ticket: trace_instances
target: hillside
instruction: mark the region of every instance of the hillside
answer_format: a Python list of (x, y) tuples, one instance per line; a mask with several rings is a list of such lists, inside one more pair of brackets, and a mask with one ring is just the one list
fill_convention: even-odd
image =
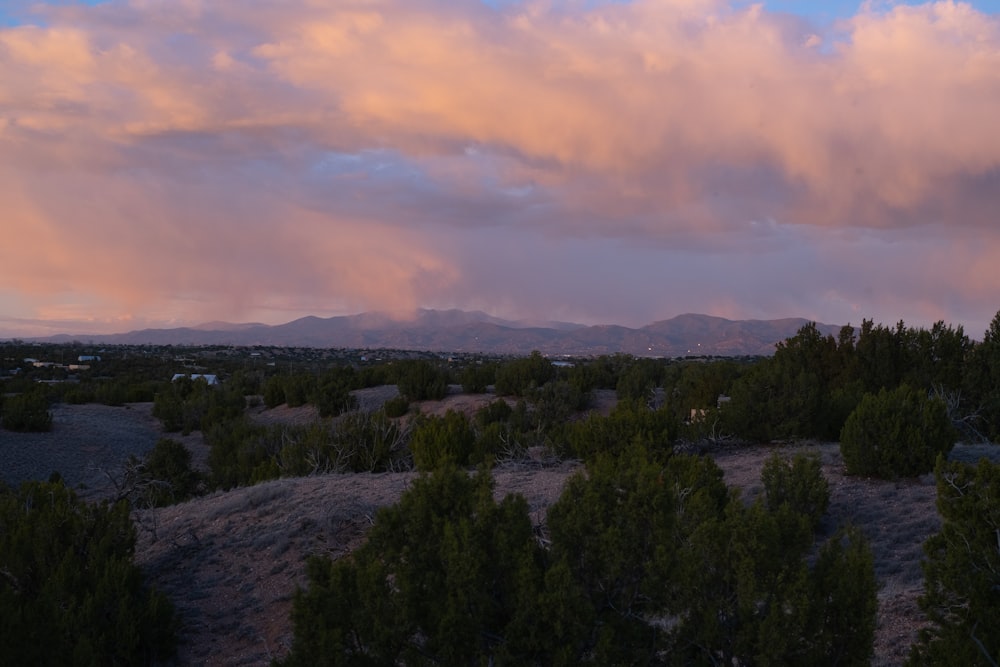
[[(394, 503), (414, 477), (413, 473), (340, 475), (277, 480), (251, 487), (216, 493), (175, 506), (135, 513), (140, 535), (135, 557), (156, 584), (170, 595), (183, 615), (185, 625), (178, 664), (264, 665), (287, 650), (291, 637), (290, 609), (293, 591), (304, 582), (305, 557), (321, 552), (338, 558), (360, 544), (378, 508)], [(846, 477), (836, 443), (802, 443), (757, 447), (729, 447), (708, 452), (724, 470), (727, 483), (739, 487), (747, 500), (759, 492), (761, 464), (776, 448), (787, 453), (803, 450), (819, 453), (831, 491), (831, 505), (822, 529), (827, 534), (847, 520), (860, 527), (872, 542), (879, 585), (879, 615), (874, 665), (900, 665), (922, 621), (915, 602), (922, 588), (922, 542), (939, 528), (932, 477), (890, 482)], [(47, 477), (54, 462), (66, 462), (60, 468), (67, 479), (93, 480), (68, 466), (108, 464), (111, 459), (91, 460), (95, 446), (108, 455), (134, 447), (139, 454), (161, 435), (145, 404), (121, 408), (85, 405), (60, 408), (54, 430), (46, 434), (0, 433), (0, 465), (11, 472), (11, 460), (23, 461), (16, 469), (20, 475)], [(496, 469), (496, 494), (521, 493), (527, 498), (535, 523), (544, 522), (546, 508), (557, 498), (567, 477), (579, 468), (574, 462), (553, 463), (521, 462)], [(280, 408), (259, 413), (255, 418), (274, 421), (310, 419), (310, 408)], [(440, 412), (464, 402), (473, 408), (487, 398), (459, 395), (422, 406), (425, 412)], [(959, 445), (951, 457), (971, 462), (985, 455), (998, 460), (996, 447)], [(199, 461), (205, 458), (197, 435), (184, 439)], [(26, 452), (47, 451), (44, 463), (31, 468)], [(96, 498), (102, 490), (88, 485), (84, 495)], [(605, 410), (610, 396), (603, 396)]]
[[(292, 637), (289, 616), (294, 589), (305, 582), (304, 561), (307, 555), (321, 553), (339, 558), (360, 544), (378, 509), (395, 502), (413, 479), (414, 473), (385, 473), (285, 479), (208, 496), (180, 505), (136, 514), (142, 529), (137, 557), (156, 583), (176, 601), (187, 622), (179, 662), (212, 665), (264, 665), (287, 651)], [(827, 534), (846, 521), (859, 526), (871, 541), (880, 590), (875, 665), (901, 665), (922, 621), (916, 601), (924, 585), (920, 568), (923, 541), (939, 529), (933, 479), (929, 476), (913, 481), (885, 482), (845, 476), (836, 443), (812, 443), (781, 446), (781, 452), (810, 451), (819, 453), (831, 491), (831, 505), (822, 529)], [(579, 468), (573, 463), (563, 463), (550, 467), (511, 464), (495, 471), (497, 497), (516, 492), (525, 495), (536, 523), (544, 522), (546, 508), (557, 498), (567, 477)], [(718, 451), (712, 455), (725, 472), (726, 483), (742, 488), (746, 499), (760, 492), (760, 469), (774, 447), (752, 447)], [(953, 456), (969, 459), (994, 451), (959, 446)]]

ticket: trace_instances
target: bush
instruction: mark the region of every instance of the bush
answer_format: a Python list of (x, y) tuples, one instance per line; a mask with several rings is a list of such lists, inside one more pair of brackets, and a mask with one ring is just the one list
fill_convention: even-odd
[(543, 582), (543, 561), (523, 497), (511, 495), (498, 504), (493, 498), (492, 481), (487, 472), (471, 477), (452, 468), (416, 480), (396, 506), (379, 511), (366, 543), (347, 558), (333, 561), (326, 557), (312, 558), (308, 566), (309, 588), (295, 595), (293, 614), (295, 634), (291, 651), (283, 665), (400, 665), (551, 664), (546, 649), (559, 640), (552, 624), (539, 609), (537, 593)]
[(552, 540), (552, 559), (569, 572), (568, 594), (578, 592), (586, 602), (586, 625), (576, 641), (578, 654), (592, 656), (590, 664), (652, 664), (652, 656), (667, 648), (665, 635), (649, 618), (672, 616), (671, 602), (675, 599), (674, 574), (679, 571), (678, 546), (685, 543), (689, 528), (720, 517), (728, 497), (721, 470), (709, 459), (679, 456), (661, 465), (642, 448), (635, 445), (613, 455), (603, 452), (587, 463), (587, 474), (577, 473), (568, 480), (558, 501), (549, 509), (547, 518)]
[(331, 465), (334, 471), (377, 472), (411, 467), (405, 447), (409, 434), (400, 424), (390, 419), (386, 413), (380, 411), (372, 413), (357, 411), (344, 416), (337, 424), (334, 430), (331, 445), (334, 453)]
[(418, 360), (400, 362), (397, 383), (400, 394), (411, 401), (434, 400), (439, 400), (447, 396), (449, 376), (446, 370), (435, 366), (428, 361)]
[(173, 439), (163, 438), (158, 441), (154, 447), (146, 456), (142, 466), (142, 476), (144, 483), (144, 501), (151, 506), (164, 506), (186, 500), (194, 495), (199, 483), (199, 474), (191, 468), (191, 454), (185, 446)]
[(382, 409), (385, 415), (390, 418), (396, 418), (404, 416), (409, 411), (410, 403), (406, 397), (400, 395), (387, 400), (383, 405)]
[(418, 470), (429, 471), (446, 464), (464, 466), (470, 464), (476, 442), (476, 437), (469, 420), (464, 413), (448, 410), (444, 417), (431, 416), (420, 420), (415, 424), (410, 444), (415, 466)]
[(285, 390), (284, 386), (285, 378), (284, 376), (275, 375), (268, 378), (263, 387), (263, 400), (266, 407), (272, 409), (284, 403), (285, 403)]
[(922, 630), (910, 658), (910, 665), (960, 664), (965, 665), (997, 665), (1000, 658), (1000, 594), (1000, 550), (997, 545), (1000, 534), (1000, 466), (982, 460), (975, 467), (957, 463), (946, 463), (940, 458), (936, 467), (938, 498), (936, 502), (943, 521), (942, 529), (925, 543), (925, 592), (919, 603), (931, 625)]
[(474, 417), (477, 428), (484, 429), (491, 424), (505, 422), (509, 419), (513, 412), (513, 408), (504, 399), (497, 399), (477, 410)]
[(673, 450), (673, 443), (678, 429), (677, 420), (665, 407), (653, 411), (642, 401), (620, 401), (607, 417), (595, 412), (580, 420), (568, 423), (556, 446), (558, 453), (564, 456), (586, 459), (602, 454), (614, 454), (635, 445), (642, 445), (650, 452), (662, 458), (668, 458)]
[(933, 471), (938, 454), (945, 455), (953, 448), (956, 435), (943, 402), (904, 384), (893, 390), (881, 389), (878, 394), (866, 394), (847, 420), (841, 432), (840, 449), (848, 474), (872, 476), (888, 479), (921, 475)]
[(792, 509), (807, 516), (814, 530), (818, 527), (829, 505), (829, 486), (822, 474), (820, 461), (817, 455), (796, 454), (790, 463), (775, 452), (765, 463), (762, 470), (762, 480), (767, 508), (773, 512), (783, 505), (787, 505)]
[(534, 419), (540, 431), (549, 432), (554, 428), (559, 427), (568, 421), (573, 414), (585, 410), (590, 403), (590, 394), (581, 391), (575, 386), (564, 380), (551, 380), (542, 386), (531, 390), (527, 395), (534, 407)]
[(241, 415), (245, 408), (246, 402), (238, 386), (211, 386), (203, 379), (180, 378), (161, 387), (154, 397), (153, 415), (162, 421), (164, 430), (168, 432), (180, 431), (184, 436), (195, 430), (207, 431), (216, 423), (230, 420)]
[(530, 391), (541, 387), (551, 379), (555, 377), (556, 370), (552, 363), (537, 351), (533, 351), (528, 357), (513, 360), (507, 362), (499, 367), (496, 372), (495, 389), (496, 394), (501, 396), (505, 395), (526, 396)]
[(464, 393), (485, 393), (490, 384), (494, 384), (495, 380), (497, 365), (494, 363), (475, 363), (467, 366), (461, 371), (458, 378)]
[(17, 491), (0, 489), (0, 638), (0, 664), (13, 665), (69, 664), (78, 665), (142, 665), (169, 658), (174, 652), (178, 623), (172, 606), (165, 596), (144, 586), (140, 570), (131, 562), (136, 539), (127, 503), (92, 505), (83, 503), (61, 483), (25, 482)]
[(602, 454), (567, 481), (562, 496), (548, 511), (549, 542), (537, 539), (523, 497), (509, 496), (497, 504), (489, 474), (481, 470), (474, 478), (450, 466), (418, 479), (396, 506), (379, 512), (365, 545), (336, 563), (325, 557), (309, 561), (309, 588), (296, 594), (293, 613), (295, 636), (286, 665), (424, 664), (571, 665), (588, 664), (867, 665), (872, 651), (876, 605), (874, 572), (870, 548), (857, 530), (840, 533), (816, 551), (807, 517), (783, 503), (773, 512), (760, 501), (748, 508), (724, 484), (722, 471), (711, 459), (677, 454), (664, 462), (636, 445), (614, 455)]
[(317, 408), (321, 417), (336, 416), (357, 409), (358, 405), (357, 398), (350, 392), (355, 388), (356, 374), (351, 366), (338, 366), (327, 371), (320, 377), (313, 394), (312, 401)]
[(43, 391), (37, 390), (27, 392), (6, 398), (3, 404), (2, 425), (7, 430), (23, 432), (41, 432), (50, 431), (52, 424), (52, 416), (49, 410), (49, 401)]

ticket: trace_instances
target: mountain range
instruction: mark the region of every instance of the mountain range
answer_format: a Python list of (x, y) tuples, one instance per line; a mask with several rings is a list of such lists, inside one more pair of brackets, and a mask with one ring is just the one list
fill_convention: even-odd
[[(685, 314), (637, 328), (614, 325), (590, 326), (565, 322), (536, 322), (503, 320), (478, 311), (453, 310), (420, 310), (411, 318), (402, 321), (377, 312), (326, 318), (310, 316), (279, 325), (253, 323), (239, 324), (213, 322), (193, 327), (136, 330), (126, 333), (82, 336), (62, 335), (33, 339), (42, 342), (64, 343), (74, 341), (108, 344), (272, 346), (291, 347), (423, 350), (427, 351), (514, 354), (526, 354), (534, 350), (550, 355), (593, 355), (618, 353), (658, 357), (771, 355), (776, 343), (792, 336), (810, 320), (799, 318), (764, 320), (732, 320), (700, 314)], [(836, 325), (816, 324), (821, 333), (836, 335), (840, 328)]]

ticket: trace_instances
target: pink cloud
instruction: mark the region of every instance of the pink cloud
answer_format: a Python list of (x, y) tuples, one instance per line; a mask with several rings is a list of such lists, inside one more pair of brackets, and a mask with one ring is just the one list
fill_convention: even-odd
[[(993, 231), (1000, 187), (1000, 19), (953, 1), (868, 9), (824, 32), (792, 17), (718, 1), (648, 0), (584, 9), (529, 2), (496, 11), (478, 3), (417, 1), (240, 3), (191, 1), (182, 3), (114, 3), (47, 10), (46, 27), (0, 28), (0, 194), (5, 200), (5, 224), (18, 231), (18, 246), (0, 246), (0, 282), (40, 301), (73, 292), (101, 317), (144, 312), (217, 316), (260, 312), (382, 308), (399, 312), (434, 301), (455, 305), (486, 302), (573, 316), (666, 317), (670, 308), (735, 313), (750, 299), (749, 316), (801, 314), (813, 298), (838, 317), (867, 307), (891, 310), (892, 300), (905, 300), (919, 316), (989, 310), (997, 282)], [(687, 297), (664, 297), (648, 285), (680, 282), (684, 275), (652, 260), (654, 251), (668, 254), (706, 286)], [(803, 280), (802, 291), (782, 299), (774, 293), (819, 256), (828, 279)], [(476, 269), (517, 265), (527, 253), (541, 266), (508, 284)], [(572, 261), (623, 274), (641, 264), (642, 279), (624, 276), (603, 289)], [(880, 267), (868, 249), (905, 248)], [(901, 245), (876, 243), (863, 230), (877, 230)], [(734, 282), (727, 265), (759, 277)], [(927, 277), (904, 268), (917, 256)], [(837, 271), (838, 261), (851, 264), (858, 275)], [(527, 280), (549, 281), (531, 293)], [(959, 299), (961, 312), (939, 303)], [(580, 244), (561, 255), (566, 239)]]

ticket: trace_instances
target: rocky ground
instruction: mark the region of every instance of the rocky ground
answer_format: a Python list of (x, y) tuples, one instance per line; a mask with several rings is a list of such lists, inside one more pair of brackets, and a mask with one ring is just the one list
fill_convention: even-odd
[[(413, 480), (413, 473), (331, 475), (278, 480), (247, 488), (218, 492), (175, 506), (135, 513), (140, 535), (135, 556), (155, 584), (171, 596), (183, 616), (184, 626), (177, 664), (222, 665), (265, 665), (286, 652), (291, 640), (290, 608), (295, 587), (304, 584), (304, 560), (313, 553), (341, 557), (360, 543), (378, 508), (394, 503)], [(932, 476), (892, 483), (845, 476), (836, 443), (793, 443), (757, 447), (725, 447), (710, 453), (724, 470), (727, 483), (740, 487), (748, 498), (760, 492), (760, 472), (763, 462), (775, 449), (787, 454), (805, 450), (819, 454), (831, 491), (831, 506), (822, 530), (830, 533), (847, 521), (860, 527), (872, 542), (879, 585), (879, 615), (874, 666), (901, 665), (922, 621), (916, 603), (922, 587), (922, 542), (941, 525), (934, 506), (935, 492)], [(58, 406), (53, 431), (46, 434), (13, 434), (0, 430), (0, 466), (5, 482), (14, 483), (27, 478), (45, 478), (56, 469), (87, 498), (97, 498), (113, 488), (106, 482), (128, 454), (143, 454), (162, 436), (148, 404), (117, 408), (89, 406)], [(544, 521), (546, 507), (557, 498), (565, 481), (579, 466), (571, 461), (546, 465), (535, 462), (506, 465), (496, 470), (496, 494), (521, 493), (526, 497), (536, 524)], [(455, 395), (421, 406), (425, 412), (475, 408), (493, 398)], [(282, 409), (259, 410), (255, 418), (267, 422), (313, 419), (311, 408)], [(997, 447), (959, 445), (951, 457), (972, 462), (983, 456), (1000, 460)], [(197, 434), (183, 439), (202, 464), (205, 453)], [(360, 397), (369, 402), (390, 396), (384, 388), (381, 395)]]

